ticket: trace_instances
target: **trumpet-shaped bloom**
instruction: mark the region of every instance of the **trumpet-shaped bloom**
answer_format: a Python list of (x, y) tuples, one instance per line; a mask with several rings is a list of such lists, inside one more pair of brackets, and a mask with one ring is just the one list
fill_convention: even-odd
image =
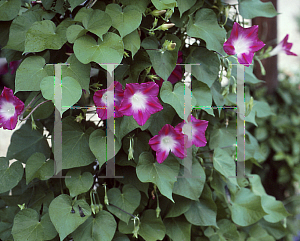
[(298, 55), (290, 51), (292, 47), (293, 43), (289, 43), (287, 42), (288, 40), (289, 35), (287, 34), (281, 42), (269, 53), (270, 57), (276, 55), (281, 52), (283, 52), (288, 55), (291, 55), (296, 56)]
[(0, 127), (3, 127), (4, 129), (13, 130), (16, 126), (18, 120), (18, 116), (21, 114), (24, 109), (24, 103), (19, 99), (13, 95), (13, 91), (10, 89), (6, 87), (5, 86), (0, 96)]
[(157, 135), (153, 137), (149, 140), (149, 144), (154, 151), (156, 151), (156, 158), (158, 162), (158, 163), (162, 163), (167, 157), (168, 156), (170, 151), (176, 156), (182, 159), (186, 157), (186, 150), (184, 147), (185, 138), (183, 134), (175, 129), (174, 127), (168, 124), (167, 124), (159, 131), (158, 135)]
[[(203, 120), (199, 120), (194, 117), (191, 115), (189, 115), (187, 123), (183, 123), (186, 121), (184, 121), (178, 124), (175, 128), (175, 130), (179, 131), (188, 136), (187, 141), (185, 144), (185, 148), (190, 148), (193, 144), (197, 147), (201, 147), (205, 146), (207, 142), (205, 136), (205, 132), (207, 128), (208, 124), (208, 121)], [(191, 132), (188, 131), (191, 130)]]
[(126, 84), (124, 95), (119, 111), (124, 115), (129, 116), (133, 115), (133, 117), (137, 122), (140, 126), (144, 125), (151, 115), (163, 109), (163, 107), (160, 103), (157, 97), (159, 90), (159, 88), (157, 84), (153, 82), (147, 82), (142, 84), (134, 83)]
[(238, 61), (239, 63), (244, 65), (248, 67), (252, 62), (254, 55), (254, 53), (264, 47), (265, 45), (262, 41), (258, 39), (258, 25), (255, 25), (249, 28), (244, 28), (241, 26), (236, 22), (235, 22), (232, 29), (231, 34), (228, 40), (224, 43), (223, 48), (226, 53), (230, 55), (237, 55)]
[[(123, 91), (122, 86), (118, 81), (114, 81), (114, 83), (110, 85), (108, 89), (99, 90), (95, 92), (93, 99), (97, 107), (97, 111), (98, 117), (104, 120), (109, 118), (113, 115), (109, 111), (109, 115), (107, 117), (107, 110), (110, 106), (114, 105), (115, 109), (114, 113), (114, 117), (122, 117), (123, 115), (119, 110), (123, 96), (124, 96), (124, 89)], [(113, 91), (115, 92), (114, 97), (114, 102), (108, 102), (107, 104), (107, 96), (109, 95), (108, 91), (109, 92), (113, 93)]]

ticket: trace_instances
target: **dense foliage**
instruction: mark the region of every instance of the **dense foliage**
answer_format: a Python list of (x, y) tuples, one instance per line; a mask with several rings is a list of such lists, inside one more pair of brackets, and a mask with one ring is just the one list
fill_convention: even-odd
[[(17, 69), (15, 75), (8, 73), (3, 76), (4, 89), (0, 101), (8, 100), (1, 108), (2, 128), (12, 129), (16, 126), (6, 119), (18, 117), (20, 113), (10, 109), (20, 98), (24, 103), (23, 124), (12, 136), (6, 157), (0, 157), (0, 237), (2, 241), (68, 240), (123, 241), (136, 239), (149, 241), (160, 240), (278, 240), (289, 234), (284, 221), (290, 215), (281, 202), (265, 192), (259, 175), (251, 174), (252, 168), (265, 162), (267, 156), (257, 140), (263, 141), (264, 136), (259, 132), (255, 135), (245, 132), (246, 145), (245, 162), (247, 176), (240, 178), (229, 178), (236, 176), (236, 110), (237, 61), (245, 66), (245, 80), (246, 122), (257, 126), (259, 119), (274, 116), (274, 112), (264, 100), (252, 98), (248, 87), (261, 83), (253, 73), (253, 54), (265, 45), (257, 37), (257, 25), (245, 30), (244, 20), (259, 16), (272, 17), (278, 15), (270, 2), (264, 3), (257, 0), (240, 0), (238, 4), (230, 5), (218, 0), (107, 0), (90, 1), (78, 0), (45, 0), (33, 2), (25, 0), (0, 0), (0, 37), (1, 53), (7, 60), (11, 69)], [(62, 66), (62, 113), (62, 175), (72, 178), (51, 178), (54, 174), (54, 101), (54, 65), (58, 63), (68, 63)], [(115, 88), (115, 153), (107, 152), (113, 145), (106, 142), (107, 118), (113, 115), (106, 110), (108, 93)], [(175, 63), (193, 64), (191, 80), (193, 114), (187, 118), (184, 113), (186, 89), (184, 67)], [(192, 178), (182, 177), (185, 173), (186, 145), (192, 148)], [(242, 46), (248, 38), (237, 47), (233, 37), (243, 36), (242, 32), (230, 34), (231, 30), (248, 32), (251, 39), (248, 46)], [(106, 161), (115, 157), (115, 178), (106, 178)], [(184, 119), (197, 130), (192, 136), (185, 133)], [(271, 147), (275, 148), (277, 161), (284, 157), (270, 138)], [(258, 61), (269, 54), (272, 49), (264, 50), (254, 58)], [(112, 72), (116, 83), (107, 87), (107, 76)], [(287, 173), (295, 161), (291, 156), (285, 168), (282, 172)], [(94, 123), (87, 116), (91, 113), (97, 114), (101, 119)], [(116, 63), (113, 71), (106, 63)], [(97, 112), (86, 107), (98, 106)], [(243, 52), (243, 47), (250, 48), (247, 53)], [(300, 178), (295, 170), (293, 178)], [(292, 151), (299, 156), (296, 146)], [(252, 43), (258, 43), (259, 47), (254, 48)], [(286, 130), (279, 126), (278, 132)], [(13, 88), (15, 96), (8, 90)], [(11, 159), (18, 160), (9, 165)], [(231, 58), (227, 54), (238, 55)]]

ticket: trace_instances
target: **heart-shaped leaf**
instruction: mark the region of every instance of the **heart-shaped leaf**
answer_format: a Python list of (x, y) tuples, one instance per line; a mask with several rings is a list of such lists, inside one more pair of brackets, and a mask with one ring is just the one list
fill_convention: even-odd
[(9, 1), (0, 1), (0, 21), (9, 21), (14, 19), (19, 13), (21, 6), (22, 3), (18, 0), (11, 0)]
[(140, 42), (140, 37), (137, 30), (135, 30), (123, 38), (124, 46), (125, 49), (130, 51), (132, 54), (133, 57), (140, 48), (141, 40)]
[(71, 178), (66, 178), (65, 181), (66, 185), (69, 190), (71, 198), (72, 197), (74, 197), (82, 193), (84, 193), (86, 192), (92, 187), (94, 179), (92, 174), (89, 172), (84, 172), (81, 176), (81, 170), (79, 169), (72, 169), (67, 172), (66, 176), (71, 176)]
[(72, 198), (68, 195), (62, 194), (55, 198), (51, 203), (49, 207), (49, 212), (50, 218), (60, 236), (60, 240), (63, 241), (65, 237), (74, 231), (79, 226), (86, 221), (87, 218), (91, 215), (91, 211), (89, 205), (84, 200), (80, 200), (72, 201)]

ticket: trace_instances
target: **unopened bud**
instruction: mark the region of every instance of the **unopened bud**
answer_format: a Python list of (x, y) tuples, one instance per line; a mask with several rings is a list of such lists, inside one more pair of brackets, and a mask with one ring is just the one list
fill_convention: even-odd
[(155, 17), (158, 17), (167, 12), (165, 11), (167, 10), (159, 10), (155, 9), (157, 10), (153, 10), (150, 14)]
[(81, 115), (83, 114), (81, 112), (80, 115), (76, 116), (76, 117), (74, 121), (75, 121), (79, 123), (81, 123), (81, 121), (85, 118)]
[(174, 50), (176, 47), (176, 43), (172, 43), (172, 42), (168, 44), (167, 49), (170, 51)]
[(157, 206), (156, 211), (156, 216), (158, 219), (161, 211), (161, 210), (159, 206)]
[(154, 81), (154, 80), (158, 80), (161, 78), (156, 75), (147, 75), (147, 79), (148, 78)]
[(153, 28), (155, 28), (157, 26), (158, 20), (156, 17), (153, 23)]
[(176, 25), (173, 23), (165, 23), (163, 24), (156, 29), (158, 30), (162, 30), (163, 31), (168, 30), (168, 29), (173, 27), (174, 26)]
[(173, 13), (173, 11), (174, 10), (170, 9), (166, 12), (164, 20), (168, 22), (171, 17)]
[(134, 151), (133, 147), (134, 143), (134, 141), (132, 137), (130, 137), (130, 146), (128, 150), (129, 154), (128, 152), (128, 160), (134, 159), (133, 155)]

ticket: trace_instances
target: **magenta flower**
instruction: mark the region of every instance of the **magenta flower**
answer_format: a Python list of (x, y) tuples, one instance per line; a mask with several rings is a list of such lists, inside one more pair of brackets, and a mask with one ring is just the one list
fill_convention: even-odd
[[(208, 126), (208, 121), (203, 120), (199, 120), (190, 114), (188, 118), (188, 122), (184, 124), (184, 121), (178, 124), (175, 128), (175, 130), (176, 130), (183, 133), (184, 134), (188, 137), (186, 142), (185, 145), (186, 148), (190, 148), (193, 144), (197, 147), (201, 147), (205, 146), (207, 142), (205, 136), (205, 132)], [(187, 133), (190, 128), (192, 129), (192, 133)]]
[(289, 43), (287, 42), (288, 40), (289, 35), (287, 34), (281, 42), (272, 50), (269, 54), (270, 57), (276, 55), (281, 52), (283, 52), (288, 55), (291, 55), (296, 56), (298, 55), (290, 51), (292, 47), (293, 43)]
[(123, 114), (127, 116), (133, 115), (133, 117), (137, 122), (140, 126), (144, 125), (151, 115), (163, 109), (163, 107), (160, 103), (157, 97), (159, 90), (159, 88), (157, 84), (153, 82), (147, 82), (142, 84), (136, 83), (132, 83), (126, 84), (124, 95), (119, 111)]
[(176, 156), (182, 159), (186, 157), (186, 150), (184, 147), (185, 137), (182, 133), (178, 131), (172, 126), (168, 124), (167, 124), (159, 131), (158, 135), (157, 135), (153, 137), (149, 140), (149, 144), (154, 151), (156, 151), (156, 158), (158, 162), (158, 163), (162, 163), (167, 157), (168, 156), (170, 151)]
[(24, 103), (18, 98), (13, 95), (13, 91), (10, 89), (6, 87), (5, 86), (0, 96), (0, 127), (3, 127), (4, 129), (13, 130), (16, 126), (18, 120), (18, 116), (21, 115), (21, 114), (24, 109)]
[[(14, 74), (16, 71), (21, 61), (19, 60), (17, 61), (13, 61), (9, 63), (9, 67), (11, 71), (10, 74)], [(9, 72), (8, 65), (6, 61), (4, 65), (3, 63), (0, 67), (0, 75), (3, 75)]]
[[(122, 117), (123, 115), (119, 110), (123, 96), (124, 96), (124, 89), (123, 91), (122, 86), (118, 81), (114, 81), (114, 83), (110, 85), (108, 89), (105, 89), (96, 91), (93, 97), (94, 103), (96, 104), (98, 117), (104, 120), (111, 117), (112, 113), (107, 116), (107, 107), (114, 105), (115, 109), (114, 113), (114, 117)], [(105, 103), (107, 102), (107, 98), (108, 92), (113, 92), (113, 90), (115, 91), (114, 98), (114, 104), (113, 102), (109, 103)]]
[(240, 26), (237, 22), (235, 22), (232, 29), (231, 34), (228, 40), (224, 43), (223, 48), (226, 53), (230, 55), (237, 55), (238, 61), (239, 63), (244, 65), (248, 67), (252, 62), (253, 56), (254, 58), (254, 53), (264, 47), (265, 45), (262, 41), (258, 39), (258, 25), (255, 25), (249, 28), (244, 28)]

